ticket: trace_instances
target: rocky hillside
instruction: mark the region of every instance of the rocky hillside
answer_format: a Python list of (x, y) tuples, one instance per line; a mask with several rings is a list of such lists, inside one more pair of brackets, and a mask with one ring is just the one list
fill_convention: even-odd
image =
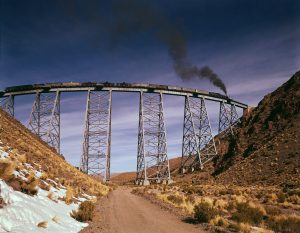
[(258, 106), (250, 111), (241, 118), (241, 121), (235, 129), (235, 136), (222, 139), (218, 147), (220, 155), (215, 161), (215, 165), (214, 174), (218, 181), (227, 182), (231, 182), (239, 184), (253, 184), (257, 183), (266, 184), (277, 184), (293, 186), (300, 186), (300, 72), (298, 72), (288, 81), (272, 93), (265, 96)]
[(58, 154), (50, 147), (27, 129), (20, 123), (0, 109), (0, 217), (0, 232), (40, 232), (40, 229), (47, 228), (47, 232), (77, 232), (88, 224), (80, 223), (74, 219), (82, 220), (81, 216), (76, 211), (80, 203), (89, 200), (95, 201), (97, 197), (108, 194), (109, 188), (87, 175), (81, 172), (66, 162), (62, 156)]

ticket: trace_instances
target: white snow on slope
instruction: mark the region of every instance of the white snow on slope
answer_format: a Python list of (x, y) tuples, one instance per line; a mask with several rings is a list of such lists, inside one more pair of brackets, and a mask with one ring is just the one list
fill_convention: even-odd
[[(30, 196), (21, 192), (15, 191), (2, 180), (0, 178), (0, 196), (7, 205), (0, 209), (0, 233), (6, 232), (17, 233), (37, 233), (41, 232), (56, 233), (69, 233), (78, 232), (89, 224), (79, 222), (72, 218), (69, 214), (71, 211), (77, 209), (79, 205), (73, 204), (68, 205), (62, 201), (54, 202), (47, 197), (48, 192), (41, 189), (39, 189), (38, 194), (34, 196)], [(37, 224), (43, 221), (47, 221), (48, 223), (47, 228), (38, 228)], [(58, 217), (58, 223), (54, 222), (51, 218)]]
[(8, 153), (4, 151), (2, 147), (0, 147), (0, 159), (5, 159), (9, 157), (9, 154)]

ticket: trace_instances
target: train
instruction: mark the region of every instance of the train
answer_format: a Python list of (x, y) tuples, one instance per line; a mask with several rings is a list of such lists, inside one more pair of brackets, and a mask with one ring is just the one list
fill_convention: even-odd
[[(186, 92), (188, 93), (208, 95), (214, 97), (224, 99), (228, 99), (230, 98), (219, 93), (205, 91), (197, 89), (172, 86), (155, 84), (142, 84), (136, 83), (132, 84), (124, 82), (120, 83), (115, 83), (105, 82), (101, 83), (93, 82), (86, 82), (82, 83), (76, 82), (59, 82), (55, 83), (37, 84), (28, 85), (24, 85), (8, 87), (5, 90), (6, 93), (13, 92), (20, 92), (25, 91), (40, 90), (47, 91), (52, 88), (66, 88), (95, 87), (98, 91), (105, 87), (134, 88), (139, 88), (146, 89), (151, 92), (155, 90), (170, 91)], [(0, 94), (1, 97), (1, 91)]]

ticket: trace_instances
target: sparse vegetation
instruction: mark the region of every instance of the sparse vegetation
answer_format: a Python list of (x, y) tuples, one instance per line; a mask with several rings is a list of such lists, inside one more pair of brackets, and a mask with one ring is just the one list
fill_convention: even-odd
[(48, 222), (46, 221), (41, 221), (43, 222), (39, 222), (37, 225), (37, 227), (42, 228), (47, 228), (48, 224)]
[(300, 217), (295, 215), (280, 215), (276, 216), (273, 216), (267, 221), (270, 228), (276, 232), (289, 233), (293, 233), (300, 232)]
[(71, 204), (72, 202), (73, 195), (74, 191), (72, 187), (68, 186), (67, 188), (66, 195), (64, 199), (65, 199), (66, 204)]
[(183, 198), (181, 196), (177, 195), (174, 195), (172, 194), (167, 196), (167, 200), (177, 205), (179, 205), (183, 203)]
[(90, 201), (85, 201), (81, 203), (78, 210), (76, 211), (72, 211), (71, 216), (77, 220), (82, 222), (86, 222), (87, 221), (92, 220), (93, 215), (95, 207), (95, 203), (94, 203)]
[(237, 203), (236, 212), (232, 214), (232, 219), (240, 223), (244, 223), (255, 224), (257, 225), (261, 223), (266, 213), (265, 209), (261, 206), (253, 203), (251, 202), (240, 202), (242, 203)]
[(200, 203), (194, 207), (194, 218), (200, 223), (206, 223), (214, 219), (217, 215), (217, 211), (210, 203), (206, 202), (202, 202)]

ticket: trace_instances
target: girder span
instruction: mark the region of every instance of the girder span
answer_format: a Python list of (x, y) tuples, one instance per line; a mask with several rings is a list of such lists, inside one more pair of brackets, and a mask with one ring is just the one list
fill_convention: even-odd
[(56, 149), (57, 152), (60, 153), (60, 92), (56, 91), (58, 92), (52, 93), (41, 93), (37, 92), (35, 98), (30, 116), (28, 127), (33, 133), (37, 134), (40, 138), (46, 142), (51, 146)]
[(97, 176), (101, 177), (105, 181), (110, 181), (110, 164), (111, 142), (111, 91), (88, 91), (85, 120), (85, 126), (83, 147), (83, 151), (81, 159), (81, 170), (88, 174)]
[(139, 124), (138, 135), (137, 165), (137, 173), (136, 182), (137, 184), (148, 185), (152, 181), (159, 183), (161, 182), (166, 183), (171, 182), (169, 164), (167, 153), (167, 147), (166, 130), (164, 120), (163, 108), (163, 104), (162, 93), (158, 94), (154, 93), (153, 94), (140, 92), (140, 97)]

